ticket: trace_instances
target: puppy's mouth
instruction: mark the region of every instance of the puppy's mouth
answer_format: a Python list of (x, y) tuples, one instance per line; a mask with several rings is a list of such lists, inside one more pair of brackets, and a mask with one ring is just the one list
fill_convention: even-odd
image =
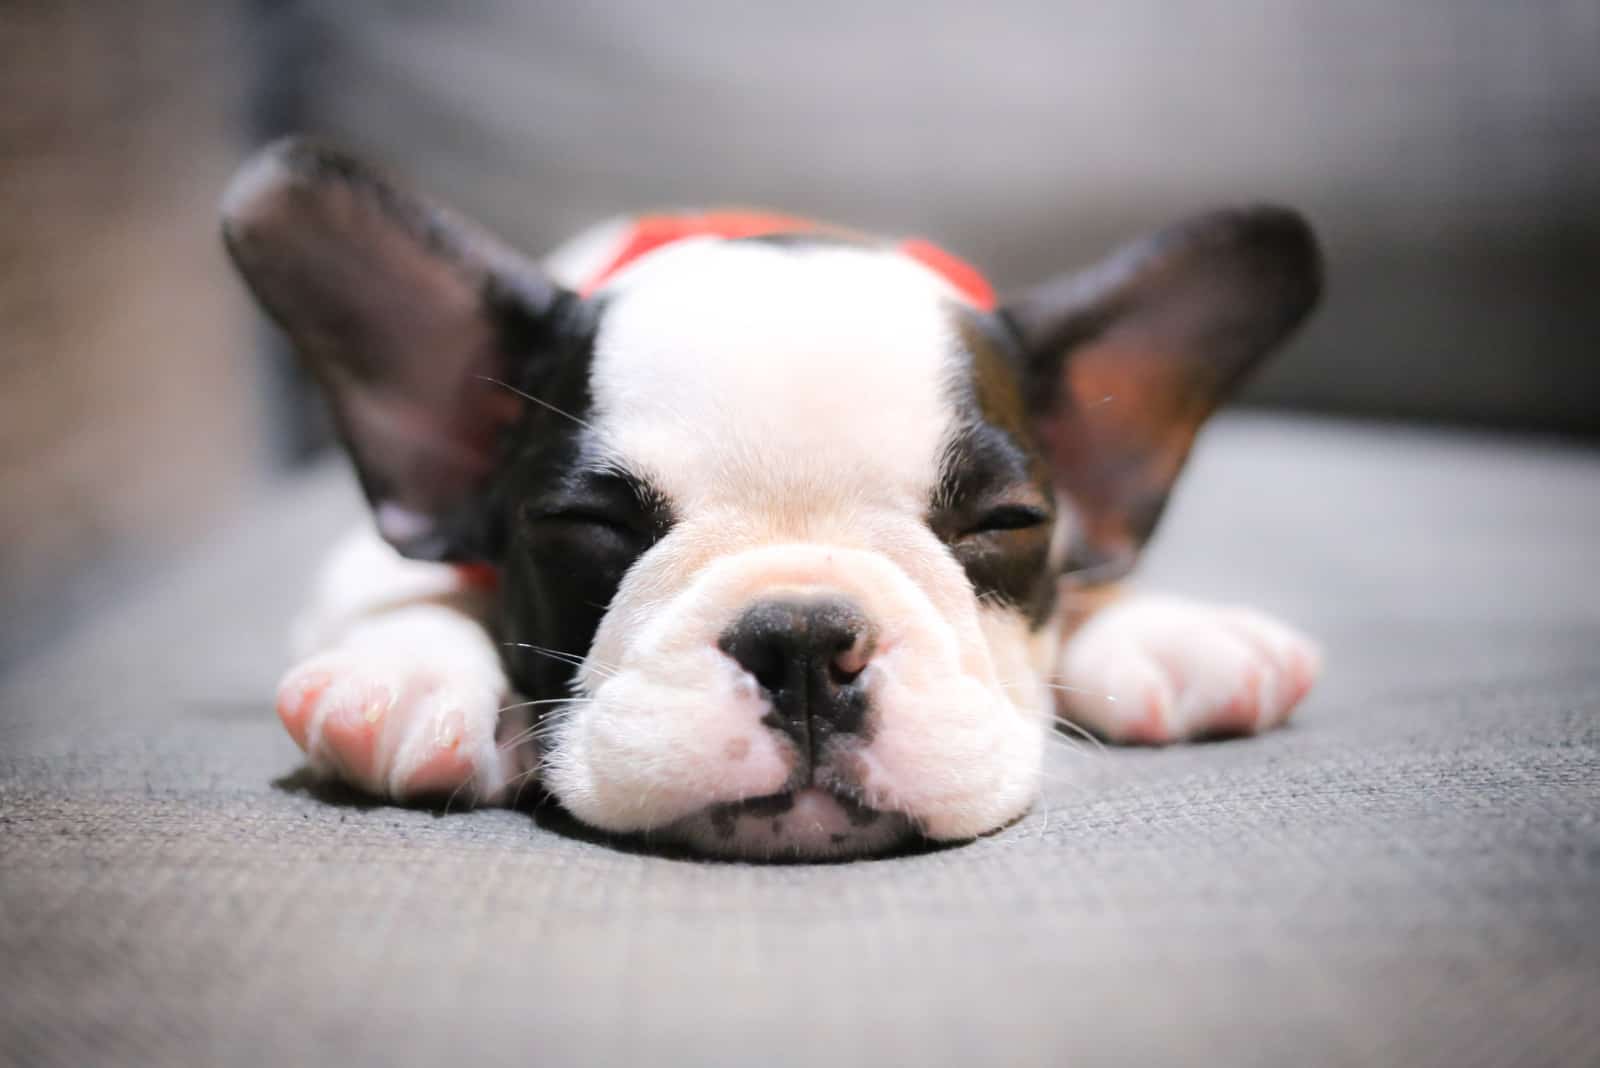
[(826, 810), (829, 802), (836, 805), (850, 825), (856, 827), (869, 826), (886, 813), (863, 804), (843, 790), (829, 790), (814, 785), (802, 788), (711, 806), (708, 814), (715, 826), (730, 828), (742, 816), (778, 818), (793, 812), (798, 802), (805, 806), (821, 806)]
[(670, 829), (671, 835), (693, 846), (698, 851), (726, 856), (765, 857), (827, 858), (878, 852), (913, 835), (913, 823), (901, 813), (869, 807), (847, 791), (811, 786), (711, 806), (678, 822)]

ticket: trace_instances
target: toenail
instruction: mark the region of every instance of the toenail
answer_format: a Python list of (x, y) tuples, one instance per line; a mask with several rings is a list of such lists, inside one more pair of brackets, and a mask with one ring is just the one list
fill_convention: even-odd
[(434, 745), (438, 748), (452, 750), (459, 748), (464, 728), (461, 711), (453, 710), (436, 720), (434, 731)]

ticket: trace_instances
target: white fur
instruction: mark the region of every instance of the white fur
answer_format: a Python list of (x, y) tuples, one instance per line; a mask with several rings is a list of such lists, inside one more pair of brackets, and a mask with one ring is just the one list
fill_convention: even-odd
[[(1112, 607), (1061, 646), (1052, 625), (1031, 633), (1018, 612), (980, 607), (960, 567), (925, 523), (943, 449), (956, 428), (948, 286), (920, 265), (889, 253), (849, 247), (789, 248), (708, 240), (684, 241), (645, 258), (612, 281), (593, 359), (588, 425), (603, 456), (642, 475), (669, 498), (677, 523), (623, 578), (575, 681), (577, 697), (560, 710), (543, 740), (543, 783), (577, 816), (602, 829), (657, 832), (709, 852), (826, 854), (873, 851), (914, 830), (949, 840), (986, 833), (1023, 813), (1037, 794), (1053, 687), (1059, 709), (1115, 739), (1160, 742), (1221, 728), (1251, 730), (1281, 722), (1315, 671), (1315, 652), (1297, 634), (1254, 614), (1155, 600)], [(279, 707), (315, 766), (375, 793), (404, 799), (454, 768), (477, 801), (503, 800), (534, 747), (495, 748), (523, 720), (495, 719), (509, 686), (481, 619), (486, 604), (450, 567), (404, 562), (370, 533), (342, 548), (328, 567), (303, 642), (319, 653), (286, 679)], [(768, 708), (753, 679), (717, 647), (718, 636), (753, 600), (779, 593), (845, 595), (880, 629), (877, 650), (860, 676), (872, 709), (862, 739), (836, 740), (817, 755), (816, 786), (846, 786), (884, 816), (864, 825), (822, 789), (806, 789), (780, 817), (740, 815), (731, 831), (713, 817), (713, 805), (772, 795), (792, 785), (793, 743), (760, 723)], [(580, 277), (614, 254), (622, 232), (600, 229), (556, 256), (567, 279)]]
[(938, 457), (953, 420), (949, 388), (954, 337), (939, 302), (945, 291), (935, 276), (914, 261), (872, 250), (827, 246), (806, 250), (698, 239), (676, 243), (627, 268), (604, 292), (611, 298), (594, 351), (592, 421), (603, 428), (606, 444), (623, 460), (641, 468), (686, 513), (727, 505), (744, 514), (771, 514), (783, 508), (812, 512), (804, 497), (816, 488), (841, 487), (870, 501), (921, 512), (938, 473)]

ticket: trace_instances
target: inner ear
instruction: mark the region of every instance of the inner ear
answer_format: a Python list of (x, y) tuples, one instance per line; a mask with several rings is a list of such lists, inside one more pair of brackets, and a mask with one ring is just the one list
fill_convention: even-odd
[(1107, 581), (1126, 572), (1153, 531), (1201, 424), (1254, 368), (1302, 322), (1316, 302), (1321, 288), (1320, 256), (1312, 229), (1298, 214), (1277, 206), (1222, 210), (1192, 218), (1117, 251), (1093, 268), (1052, 280), (1008, 304), (1001, 313), (1016, 334), (1024, 354), (1024, 384), (1030, 420), (1051, 467), (1057, 492), (1076, 513), (1077, 531), (1068, 566), (1087, 581)]
[(423, 199), (349, 154), (293, 138), (265, 148), (243, 167), (225, 194), (222, 211), (224, 241), (236, 266), (265, 310), (279, 323), (326, 392), (338, 428), (384, 536), (402, 552), (416, 558), (466, 560), (482, 554), (479, 513), (504, 429), (524, 413), (520, 394), (544, 376), (544, 366), (560, 359), (583, 320), (579, 298), (551, 283), (535, 265), (452, 213)]

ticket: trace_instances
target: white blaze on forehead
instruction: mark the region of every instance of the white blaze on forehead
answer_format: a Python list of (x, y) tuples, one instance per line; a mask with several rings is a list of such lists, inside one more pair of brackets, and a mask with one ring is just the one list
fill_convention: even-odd
[(640, 466), (672, 500), (689, 507), (705, 503), (774, 504), (770, 496), (781, 485), (801, 492), (823, 486), (920, 509), (937, 479), (941, 446), (955, 415), (948, 388), (956, 338), (941, 304), (949, 290), (921, 265), (891, 253), (848, 246), (797, 247), (709, 240), (685, 242), (651, 256), (615, 281), (594, 350), (592, 419), (620, 458)]

